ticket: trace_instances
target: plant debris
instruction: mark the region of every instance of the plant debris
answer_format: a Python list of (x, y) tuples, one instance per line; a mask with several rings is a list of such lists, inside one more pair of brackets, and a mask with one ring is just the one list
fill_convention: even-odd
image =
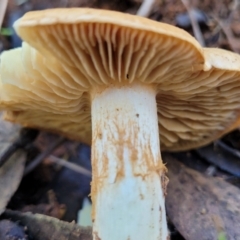
[(4, 211), (9, 201), (17, 189), (19, 185), (23, 175), (24, 167), (26, 159), (26, 155), (22, 150), (18, 150), (17, 152), (13, 154), (13, 155), (0, 169), (0, 194), (1, 192), (0, 199), (0, 214)]
[(4, 218), (19, 222), (23, 226), (25, 226), (28, 230), (29, 235), (35, 240), (50, 240), (48, 239), (55, 240), (92, 240), (92, 229), (89, 227), (81, 227), (75, 224), (74, 222), (70, 223), (64, 222), (52, 217), (46, 216), (41, 214), (23, 213), (15, 211), (7, 210), (3, 216)]
[(203, 240), (214, 239), (218, 239), (219, 235), (223, 232), (225, 233), (227, 239), (239, 239), (235, 237), (240, 236), (240, 230), (239, 226), (240, 218), (240, 189), (228, 183), (220, 178), (212, 177), (208, 177), (194, 170), (188, 168), (174, 158), (169, 154), (165, 154), (164, 158), (167, 163), (168, 171), (168, 175), (171, 180), (168, 186), (168, 194), (166, 198), (166, 204), (168, 215), (178, 230), (184, 237), (187, 240), (199, 239)]
[(24, 227), (20, 226), (16, 223), (13, 222), (9, 220), (1, 220), (0, 223), (0, 239), (5, 240), (29, 240), (28, 236), (25, 232), (25, 231)]

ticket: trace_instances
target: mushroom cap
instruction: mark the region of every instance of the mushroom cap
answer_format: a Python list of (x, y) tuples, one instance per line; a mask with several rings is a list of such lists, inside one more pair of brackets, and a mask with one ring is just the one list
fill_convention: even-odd
[[(0, 71), (0, 108), (5, 109), (4, 119), (21, 124), (27, 127), (34, 127), (47, 130), (54, 132), (63, 134), (67, 137), (85, 142), (89, 144), (91, 141), (91, 122), (89, 96), (82, 91), (77, 87), (73, 88), (70, 81), (74, 81), (72, 77), (66, 73), (60, 63), (51, 59), (45, 59), (26, 43), (23, 43), (23, 47), (3, 52), (1, 56)], [(12, 71), (12, 66), (16, 67), (17, 71)], [(64, 81), (68, 82), (65, 85)]]
[(14, 24), (15, 29), (22, 39), (28, 43), (46, 57), (53, 57), (61, 61), (65, 68), (69, 67), (73, 68), (78, 76), (78, 81), (88, 89), (95, 85), (106, 85), (113, 82), (126, 82), (141, 81), (147, 83), (155, 83), (160, 84), (175, 74), (184, 78), (193, 69), (206, 68), (209, 66), (203, 66), (204, 60), (201, 47), (195, 39), (185, 31), (170, 25), (157, 22), (137, 16), (112, 11), (80, 8), (76, 9), (54, 9), (32, 12), (26, 14)]
[[(96, 86), (127, 83), (138, 81), (154, 85), (156, 89), (161, 144), (162, 150), (185, 150), (207, 144), (238, 125), (239, 111), (240, 57), (236, 54), (218, 49), (203, 49), (194, 38), (184, 31), (175, 27), (140, 17), (116, 12), (90, 9), (53, 9), (28, 13), (22, 18), (16, 22), (15, 27), (18, 33), (28, 44), (24, 43), (22, 48), (4, 53), (1, 57), (0, 73), (1, 77), (1, 107), (8, 110), (6, 116), (8, 120), (19, 122), (26, 126), (37, 127), (63, 133), (67, 136), (90, 144), (91, 138), (91, 99), (90, 92)], [(20, 67), (17, 72), (12, 71), (8, 62)]]
[[(164, 142), (163, 149), (175, 151), (186, 150), (205, 145), (223, 136), (223, 135), (240, 126), (240, 57), (238, 54), (221, 49), (211, 48), (203, 48), (205, 61), (211, 68), (207, 71), (202, 70), (194, 72), (188, 79), (188, 83), (182, 85), (178, 84), (175, 86), (180, 94), (177, 98), (169, 100), (165, 105), (163, 103), (164, 111), (160, 106), (160, 112), (164, 112), (166, 107), (168, 116), (171, 120), (166, 121), (160, 125), (160, 129), (167, 128), (168, 132), (164, 137), (169, 136), (170, 131), (172, 138), (168, 137), (168, 142)], [(184, 95), (185, 91), (191, 93), (191, 96)]]

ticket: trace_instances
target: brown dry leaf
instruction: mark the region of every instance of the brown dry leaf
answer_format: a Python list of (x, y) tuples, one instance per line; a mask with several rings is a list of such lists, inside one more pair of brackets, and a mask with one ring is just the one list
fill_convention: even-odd
[(215, 239), (219, 239), (220, 234), (224, 232), (226, 236), (226, 239), (233, 239), (240, 240), (240, 230), (239, 226), (240, 218), (240, 189), (226, 182), (220, 178), (207, 176), (189, 168), (179, 162), (169, 154), (164, 154), (164, 160), (167, 162), (169, 182), (166, 200), (166, 206), (168, 215), (172, 222), (181, 234), (186, 240), (199, 239), (204, 240)]
[(1, 215), (4, 211), (10, 199), (17, 189), (19, 185), (23, 175), (25, 162), (26, 160), (26, 154), (23, 150), (19, 150), (13, 154), (9, 159), (0, 169), (0, 213)]
[[(23, 175), (25, 161), (26, 159), (26, 154), (21, 150), (17, 150), (9, 159), (0, 169), (0, 215), (4, 211), (7, 204), (18, 187)], [(6, 122), (0, 119), (0, 157), (7, 148), (8, 148), (19, 135), (20, 126), (16, 125)], [(1, 113), (0, 116), (1, 118)]]
[(81, 227), (73, 222), (70, 223), (58, 220), (58, 219), (40, 214), (24, 213), (8, 210), (4, 213), (3, 217), (19, 222), (20, 225), (26, 226), (30, 235), (36, 240), (50, 240), (48, 239), (55, 240), (92, 240), (92, 229), (89, 227)]

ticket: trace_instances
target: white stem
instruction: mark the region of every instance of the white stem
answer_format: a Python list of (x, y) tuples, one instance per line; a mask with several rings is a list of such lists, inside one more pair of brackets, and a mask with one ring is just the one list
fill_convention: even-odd
[(145, 240), (166, 240), (168, 235), (164, 199), (164, 193), (161, 181), (161, 176), (164, 176), (164, 166), (161, 160), (158, 127), (158, 120), (154, 88), (147, 85), (139, 84), (133, 84), (129, 85), (114, 86), (103, 89), (95, 89), (92, 94), (92, 123), (93, 129), (92, 152), (93, 180), (92, 184), (93, 220), (93, 240), (134, 240), (138, 239)]

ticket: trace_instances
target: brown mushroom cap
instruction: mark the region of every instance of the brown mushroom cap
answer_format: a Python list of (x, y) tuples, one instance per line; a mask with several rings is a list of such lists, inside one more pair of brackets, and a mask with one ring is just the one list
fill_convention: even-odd
[[(131, 15), (108, 11), (87, 9), (55, 9), (28, 13), (14, 25), (21, 37), (33, 47), (24, 44), (22, 49), (13, 50), (2, 55), (0, 70), (1, 78), (1, 107), (8, 109), (7, 119), (21, 123), (25, 125), (38, 127), (59, 132), (76, 139), (90, 143), (91, 123), (90, 92), (95, 86), (139, 81), (156, 85), (161, 145), (163, 150), (185, 150), (206, 144), (219, 137), (238, 124), (240, 87), (239, 74), (240, 57), (236, 54), (217, 49), (202, 49), (196, 41), (186, 32), (172, 26)], [(8, 61), (15, 61), (14, 65), (19, 66), (18, 72), (11, 71)]]

